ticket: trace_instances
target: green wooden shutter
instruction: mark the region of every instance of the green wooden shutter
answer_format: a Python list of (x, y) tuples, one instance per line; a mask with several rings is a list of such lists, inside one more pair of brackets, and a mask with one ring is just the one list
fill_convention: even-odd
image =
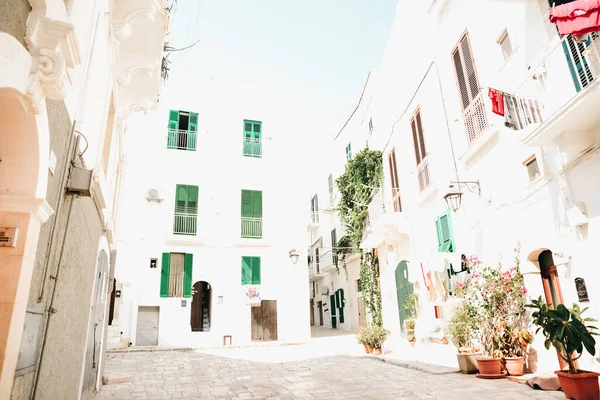
[(241, 199), (241, 215), (242, 217), (251, 218), (253, 215), (252, 201), (253, 197), (252, 195), (252, 191), (246, 190), (242, 190)]
[(336, 298), (334, 294), (330, 295), (330, 308), (331, 316), (336, 316), (337, 314), (336, 310), (337, 312)]
[(252, 284), (252, 257), (242, 257), (242, 285)]
[(187, 150), (190, 150), (195, 151), (196, 149), (196, 144), (197, 136), (196, 134), (197, 130), (198, 118), (198, 114), (193, 112), (190, 112), (188, 127), (188, 130), (193, 133), (187, 135)]
[(262, 191), (252, 191), (252, 216), (255, 218), (262, 218)]
[(252, 284), (261, 284), (261, 258), (259, 257), (253, 257), (252, 260)]
[(451, 218), (449, 210), (448, 210), (438, 218), (437, 222), (438, 242), (438, 252), (453, 252), (454, 250), (453, 236), (451, 222)]
[(193, 259), (193, 254), (185, 254), (184, 274), (184, 278), (183, 297), (191, 297), (192, 285), (192, 281)]
[(254, 122), (253, 125), (253, 138), (257, 140), (260, 140), (262, 136), (261, 127), (261, 122)]
[(163, 253), (162, 258), (161, 274), (160, 293), (160, 297), (168, 297), (169, 280), (170, 272), (170, 253)]
[(340, 323), (344, 323), (344, 290), (340, 288), (338, 291), (339, 293), (338, 307), (339, 309), (339, 319)]
[(179, 111), (175, 110), (170, 110), (169, 116), (168, 131), (168, 143), (167, 148), (175, 148), (177, 145), (177, 133), (179, 118)]
[(187, 189), (187, 208), (189, 213), (197, 214), (198, 206), (198, 186), (188, 186)]
[(185, 185), (177, 185), (176, 188), (176, 202), (175, 206), (180, 212), (184, 212), (187, 208), (187, 201), (188, 197), (187, 190), (187, 186)]

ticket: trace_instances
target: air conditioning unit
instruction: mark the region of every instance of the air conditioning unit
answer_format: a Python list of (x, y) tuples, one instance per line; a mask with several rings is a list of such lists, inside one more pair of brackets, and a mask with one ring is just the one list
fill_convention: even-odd
[(0, 247), (16, 247), (17, 240), (18, 234), (18, 228), (0, 227)]
[(322, 293), (320, 294), (324, 295), (328, 295), (329, 293), (329, 287), (327, 286), (323, 286), (322, 289)]
[(146, 197), (149, 202), (162, 202), (163, 198), (162, 199), (161, 193), (159, 189), (148, 189), (147, 194), (146, 192)]

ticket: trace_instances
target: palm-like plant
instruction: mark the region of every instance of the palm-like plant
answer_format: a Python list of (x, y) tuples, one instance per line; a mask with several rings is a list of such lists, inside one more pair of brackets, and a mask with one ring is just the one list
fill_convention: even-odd
[(595, 340), (593, 336), (598, 335), (596, 326), (586, 325), (587, 322), (595, 322), (596, 320), (592, 318), (582, 318), (581, 314), (587, 310), (587, 307), (582, 310), (576, 303), (570, 310), (563, 304), (558, 304), (555, 310), (550, 309), (549, 305), (544, 302), (540, 296), (537, 300), (532, 300), (532, 304), (528, 304), (526, 307), (535, 309), (532, 315), (534, 324), (538, 326), (536, 333), (541, 330), (546, 338), (545, 342), (545, 346), (548, 350), (551, 345), (555, 347), (561, 358), (567, 362), (570, 374), (575, 374), (579, 371), (575, 367), (575, 361), (582, 356), (584, 347), (590, 354), (595, 355)]

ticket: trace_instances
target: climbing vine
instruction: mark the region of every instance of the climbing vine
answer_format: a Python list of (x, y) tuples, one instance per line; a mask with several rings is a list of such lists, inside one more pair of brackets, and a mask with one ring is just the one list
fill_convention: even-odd
[[(376, 191), (380, 187), (383, 174), (382, 155), (381, 151), (371, 150), (367, 146), (352, 159), (348, 161), (344, 174), (335, 180), (340, 193), (340, 200), (337, 206), (337, 211), (346, 231), (343, 246), (338, 241), (338, 247), (353, 247), (360, 248), (365, 218), (368, 214), (368, 205)], [(381, 294), (379, 286), (379, 263), (374, 250), (366, 253), (361, 252), (361, 267), (360, 271), (361, 289), (366, 310), (371, 317), (372, 323), (377, 326), (382, 326), (381, 303)], [(345, 269), (345, 258), (348, 252), (344, 252), (341, 259)], [(341, 254), (341, 248), (337, 254)]]
[(340, 274), (339, 265), (341, 264), (346, 272), (346, 259), (348, 255), (352, 253), (351, 247), (353, 247), (349, 237), (345, 235), (337, 241), (335, 252), (338, 258), (338, 264), (336, 267), (338, 274)]

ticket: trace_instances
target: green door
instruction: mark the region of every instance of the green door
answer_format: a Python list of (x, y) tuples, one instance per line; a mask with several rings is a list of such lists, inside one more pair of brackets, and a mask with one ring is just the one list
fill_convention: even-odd
[(413, 285), (409, 282), (408, 277), (408, 267), (406, 261), (401, 261), (398, 265), (395, 271), (395, 276), (397, 292), (398, 308), (399, 317), (401, 330), (403, 333), (403, 324), (405, 320), (409, 318), (409, 310), (406, 310), (405, 307), (407, 296), (413, 292)]
[(330, 295), (330, 304), (331, 326), (332, 329), (337, 329), (337, 308), (336, 299), (335, 295)]

